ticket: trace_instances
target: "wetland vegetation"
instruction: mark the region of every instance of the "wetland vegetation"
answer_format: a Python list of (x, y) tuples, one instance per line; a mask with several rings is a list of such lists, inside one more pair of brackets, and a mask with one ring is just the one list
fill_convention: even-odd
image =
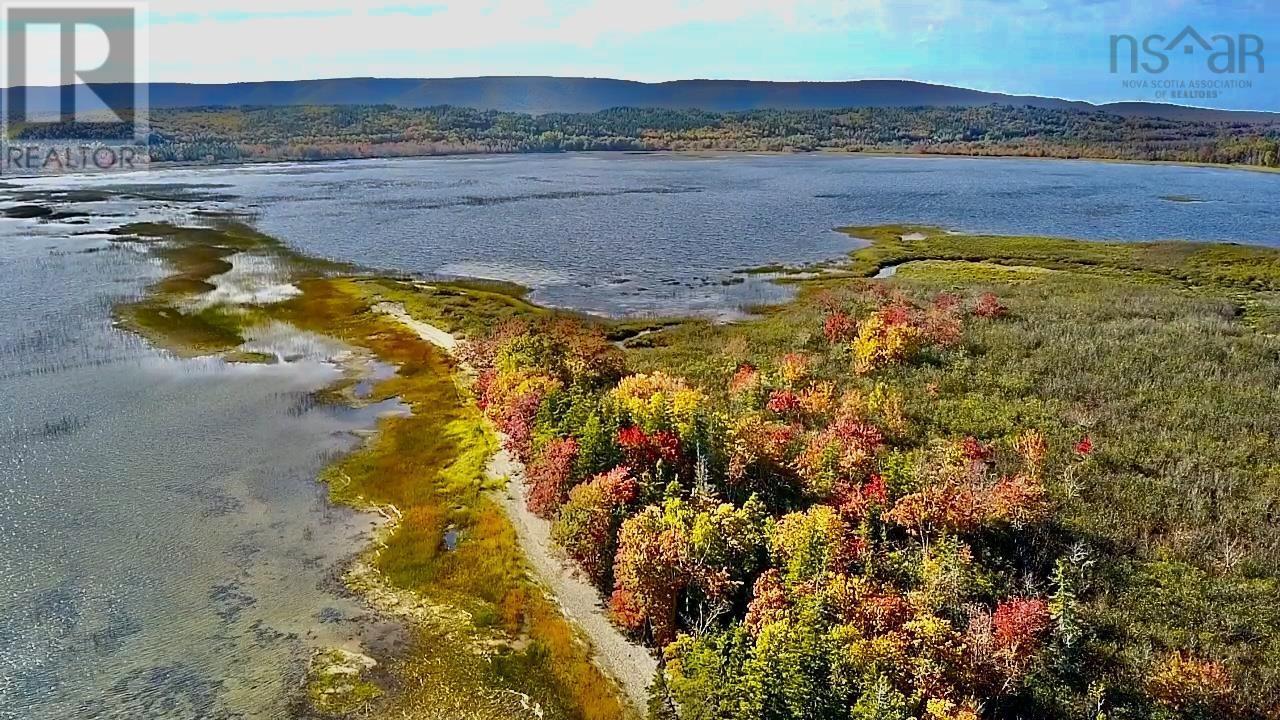
[[(411, 649), (374, 667), (358, 662), (333, 669), (334, 662), (350, 658), (333, 649), (319, 653), (310, 693), (311, 713), (362, 716), (379, 713), (428, 718), (499, 718), (537, 714), (551, 718), (623, 718), (631, 715), (611, 683), (592, 662), (590, 647), (527, 573), (512, 527), (492, 494), (498, 487), (484, 475), (494, 443), (448, 355), (374, 309), (381, 303), (399, 296), (400, 282), (339, 273), (340, 267), (299, 258), (275, 242), (236, 222), (219, 221), (208, 227), (137, 225), (120, 228), (120, 240), (149, 243), (173, 271), (142, 299), (117, 308), (120, 323), (180, 355), (220, 354), (231, 362), (257, 361), (259, 354), (240, 348), (255, 327), (277, 322), (332, 337), (396, 367), (397, 373), (356, 398), (354, 376), (324, 394), (328, 401), (374, 403), (397, 397), (411, 413), (384, 417), (369, 443), (330, 467), (324, 474), (334, 500), (377, 510), (391, 520), (375, 546), (347, 575), (348, 586), (364, 594), (377, 609), (412, 622), (415, 639)], [(201, 305), (199, 300), (231, 266), (227, 259), (238, 253), (260, 254), (279, 264), (299, 292), (278, 303)], [(418, 289), (445, 318), (461, 304), (470, 323), (531, 307), (505, 286), (461, 281), (456, 288)]]
[[(229, 252), (264, 252), (291, 264), (290, 253), (244, 227), (215, 229), (132, 228), (131, 237), (179, 239), (157, 246), (176, 273), (120, 315), (128, 326), (181, 353), (236, 352), (248, 326), (272, 320), (330, 335), (398, 367), (367, 399), (401, 398), (413, 414), (385, 418), (372, 441), (325, 473), (336, 500), (380, 508), (395, 521), (352, 581), (387, 607), (418, 607), (420, 643), (368, 673), (380, 691), (355, 682), (353, 713), (394, 708), (411, 716), (502, 716), (536, 706), (554, 717), (620, 717), (629, 712), (566, 620), (527, 576), (516, 539), (483, 468), (495, 445), (485, 414), (525, 465), (530, 508), (555, 522), (554, 537), (608, 599), (615, 621), (664, 657), (649, 711), (654, 717), (1063, 718), (1275, 718), (1280, 710), (1280, 537), (1276, 530), (1279, 252), (1260, 248), (1182, 243), (1088, 243), (1056, 238), (959, 235), (915, 225), (845, 229), (869, 243), (844, 261), (792, 279), (799, 297), (732, 325), (693, 320), (611, 322), (538, 308), (509, 285), (369, 277), (330, 267), (291, 265), (298, 294), (279, 302), (213, 310), (193, 303), (229, 266)], [(469, 339), (463, 355), (480, 373), (471, 385), (450, 358), (375, 309), (396, 302), (411, 316)]]
[[(982, 702), (985, 716), (1078, 717), (1274, 717), (1280, 709), (1280, 666), (1276, 663), (1280, 618), (1277, 613), (1276, 442), (1280, 412), (1272, 389), (1279, 379), (1275, 318), (1276, 251), (1235, 245), (1081, 243), (1063, 239), (952, 235), (932, 228), (884, 227), (848, 230), (872, 244), (853, 254), (846, 272), (868, 277), (890, 264), (899, 267), (892, 280), (820, 279), (802, 282), (800, 299), (741, 325), (688, 327), (649, 337), (630, 363), (637, 371), (675, 371), (701, 388), (724, 388), (743, 366), (778, 371), (787, 353), (804, 352), (818, 377), (872, 397), (878, 392), (899, 400), (905, 428), (874, 467), (884, 477), (901, 477), (901, 453), (969, 439), (1011, 450), (1027, 428), (1043, 434), (1048, 452), (1043, 478), (1051, 514), (1011, 535), (959, 533), (979, 561), (1017, 572), (1017, 594), (1046, 600), (1050, 619), (1044, 654), (1017, 691)], [(854, 371), (868, 321), (886, 308), (933, 308), (952, 293), (978, 311), (982, 297), (996, 297), (1002, 311), (966, 322), (959, 340), (946, 348), (921, 349), (915, 359), (860, 376)], [(831, 332), (859, 335), (833, 352), (826, 343)], [(968, 610), (950, 618), (957, 633), (973, 629)], [(686, 643), (696, 659), (706, 661), (705, 649)], [(915, 468), (931, 479), (941, 468)]]

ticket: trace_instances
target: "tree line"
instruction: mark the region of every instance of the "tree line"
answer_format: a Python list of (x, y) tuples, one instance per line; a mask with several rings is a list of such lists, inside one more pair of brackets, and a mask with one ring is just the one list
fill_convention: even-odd
[[(407, 108), (380, 106), (307, 106), (175, 109), (154, 111), (149, 142), (153, 161), (195, 162), (270, 160), (307, 160), (440, 154), (599, 151), (831, 151), (1081, 158), (1218, 163), (1280, 167), (1280, 122), (1184, 120), (1126, 117), (1105, 112), (996, 105), (973, 107), (866, 108), (827, 110), (760, 110), (721, 113), (692, 110), (617, 108), (591, 113), (533, 115), (450, 106)], [(120, 128), (110, 124), (53, 124), (19, 129), (18, 139), (109, 137)]]

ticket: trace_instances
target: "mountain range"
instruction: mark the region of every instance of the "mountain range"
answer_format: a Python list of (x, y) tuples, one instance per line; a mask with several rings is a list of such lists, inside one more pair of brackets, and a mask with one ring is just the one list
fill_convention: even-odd
[[(995, 104), (1053, 109), (1100, 110), (1120, 116), (1227, 122), (1280, 122), (1280, 113), (1218, 110), (1160, 103), (1134, 102), (1095, 104), (1047, 97), (1003, 94), (904, 80), (862, 80), (842, 82), (782, 82), (735, 80), (687, 80), (653, 83), (601, 78), (496, 76), (486, 77), (417, 79), (352, 78), (217, 84), (151, 83), (148, 90), (151, 108), (322, 105), (389, 105), (414, 108), (444, 105), (535, 114), (593, 112), (615, 107), (690, 109), (723, 112), (769, 109), (797, 110), (869, 107), (971, 107)], [(56, 114), (61, 88), (57, 87), (27, 87), (28, 116)], [(104, 98), (131, 98), (132, 85), (94, 85), (95, 91)]]

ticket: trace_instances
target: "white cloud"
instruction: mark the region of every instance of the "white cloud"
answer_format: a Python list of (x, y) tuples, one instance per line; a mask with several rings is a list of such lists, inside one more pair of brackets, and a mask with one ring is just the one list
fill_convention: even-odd
[[(203, 82), (347, 76), (436, 76), (482, 74), (605, 74), (643, 79), (665, 79), (674, 67), (683, 76), (707, 75), (719, 67), (751, 67), (767, 61), (753, 57), (721, 57), (712, 68), (704, 64), (725, 32), (732, 31), (766, 45), (784, 37), (802, 45), (807, 37), (843, 41), (870, 61), (899, 48), (927, 48), (959, 39), (962, 45), (1001, 34), (1045, 37), (1053, 33), (1103, 33), (1133, 22), (1140, 27), (1167, 20), (1180, 8), (1203, 7), (1204, 0), (800, 0), (599, 0), (367, 0), (360, 4), (335, 0), (198, 0), (152, 0), (151, 53), (153, 80)], [(706, 34), (699, 47), (663, 59), (662, 68), (614, 50), (622, 43), (634, 50), (670, 41), (692, 26)], [(795, 51), (747, 74), (762, 77), (783, 64), (797, 68), (812, 67), (813, 60)]]

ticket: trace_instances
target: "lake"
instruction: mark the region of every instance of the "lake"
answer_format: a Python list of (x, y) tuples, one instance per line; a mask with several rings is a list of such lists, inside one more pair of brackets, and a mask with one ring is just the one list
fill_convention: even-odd
[(1046, 160), (921, 157), (569, 154), (423, 159), (157, 171), (145, 176), (145, 182), (193, 184), (205, 192), (232, 195), (258, 216), (259, 227), (308, 253), (401, 271), (455, 274), (513, 280), (534, 288), (534, 300), (604, 313), (656, 314), (693, 311), (715, 314), (783, 296), (777, 287), (757, 280), (738, 284), (730, 271), (777, 262), (817, 262), (856, 246), (833, 227), (910, 221), (972, 232), (1042, 234), (1094, 239), (1229, 241), (1280, 245), (1280, 175), (1225, 169)]
[(84, 212), (86, 224), (0, 219), (0, 306), (5, 307), (0, 353), (0, 559), (0, 718), (265, 718), (283, 715), (311, 647), (368, 640), (365, 610), (342, 593), (335, 575), (369, 530), (371, 518), (329, 506), (315, 474), (393, 406), (346, 410), (309, 402), (309, 394), (338, 378), (347, 349), (313, 337), (262, 338), (263, 344), (287, 344), (289, 362), (263, 367), (174, 358), (111, 326), (111, 304), (136, 296), (163, 271), (149, 256), (96, 232), (139, 219), (190, 220), (196, 211), (249, 213), (258, 227), (309, 253), (407, 273), (469, 275), (512, 280), (532, 287), (535, 300), (602, 313), (735, 313), (745, 305), (785, 297), (785, 289), (731, 271), (774, 262), (816, 262), (857, 246), (834, 226), (916, 221), (962, 230), (1132, 240), (1174, 238), (1280, 244), (1280, 175), (1215, 169), (1054, 161), (820, 156), (665, 156), (589, 154), (432, 159), (165, 170), (142, 175), (21, 181), (0, 191), (4, 207), (23, 202), (22, 188), (105, 188), (111, 196), (69, 198), (56, 209)]

